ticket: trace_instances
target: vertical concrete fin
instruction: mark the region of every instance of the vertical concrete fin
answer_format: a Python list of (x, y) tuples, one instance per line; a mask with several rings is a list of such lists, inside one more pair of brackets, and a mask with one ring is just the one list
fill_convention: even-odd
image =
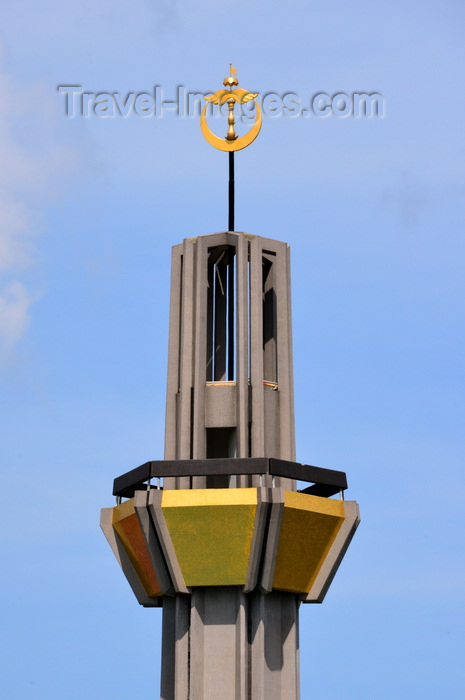
[(169, 460), (176, 458), (176, 436), (177, 432), (176, 421), (177, 408), (176, 403), (176, 398), (179, 388), (180, 376), (180, 322), (182, 287), (182, 254), (183, 244), (172, 247), (170, 305), (169, 322), (169, 342), (166, 405), (165, 442), (164, 459)]
[(277, 312), (277, 318), (278, 332), (277, 336), (278, 376), (278, 382), (280, 398), (279, 408), (280, 412), (279, 428), (280, 432), (280, 459), (295, 461), (295, 438), (294, 415), (293, 386), (292, 341), (291, 314), (290, 264), (289, 255), (289, 247), (284, 242), (278, 246), (276, 254), (276, 294), (278, 307)]
[[(236, 405), (237, 415), (236, 419), (237, 433), (237, 458), (249, 458), (249, 334), (249, 292), (248, 269), (248, 240), (240, 234), (237, 238), (236, 259), (236, 332)], [(246, 482), (239, 485), (246, 486)]]
[[(195, 319), (193, 345), (194, 355), (193, 380), (192, 439), (192, 458), (201, 460), (206, 454), (205, 419), (205, 396), (207, 349), (206, 329), (207, 325), (207, 289), (208, 247), (205, 237), (198, 237), (197, 242), (195, 269), (196, 280), (194, 305), (195, 311)], [(193, 483), (193, 488), (200, 488), (205, 487), (205, 483), (200, 482), (201, 478), (197, 477)]]
[(175, 591), (168, 567), (147, 507), (149, 494), (147, 491), (136, 491), (134, 498), (134, 508), (147, 544), (147, 548), (151, 563), (156, 574), (161, 589), (163, 594), (173, 595)]
[[(194, 342), (195, 320), (195, 296), (196, 286), (195, 263), (197, 239), (186, 239), (183, 243), (183, 268), (182, 291), (180, 361), (180, 387), (178, 404), (178, 420), (176, 441), (177, 445), (177, 459), (192, 459), (192, 391), (194, 375)], [(178, 485), (178, 488), (185, 488), (189, 485)]]
[(186, 586), (166, 522), (164, 516), (161, 505), (162, 499), (162, 491), (153, 488), (149, 493), (148, 502), (148, 508), (158, 540), (162, 552), (176, 593), (189, 593), (189, 589)]
[(264, 554), (262, 566), (261, 577), (259, 584), (261, 590), (267, 593), (272, 591), (275, 568), (278, 549), (282, 518), (284, 510), (284, 489), (277, 487), (268, 489), (269, 513), (269, 517), (264, 538)]
[(264, 379), (263, 344), (263, 295), (262, 252), (261, 239), (255, 237), (250, 243), (250, 358), (252, 399), (251, 457), (261, 457), (266, 455), (265, 448), (264, 391), (263, 383)]
[(191, 604), (189, 596), (179, 595), (175, 597), (165, 597), (163, 603), (162, 646), (161, 693), (160, 700), (191, 700), (189, 684), (190, 668), (190, 612)]
[(257, 510), (255, 518), (253, 538), (252, 539), (250, 557), (246, 581), (243, 589), (245, 593), (251, 592), (257, 585), (260, 572), (261, 554), (263, 550), (264, 539), (270, 505), (268, 501), (268, 491), (264, 486), (257, 489)]

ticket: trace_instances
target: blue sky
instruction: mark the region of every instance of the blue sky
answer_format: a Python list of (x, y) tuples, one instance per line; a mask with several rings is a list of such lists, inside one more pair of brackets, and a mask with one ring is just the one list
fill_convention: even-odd
[(167, 113), (161, 118), (67, 118), (58, 85), (81, 85), (88, 92), (150, 92), (160, 84), (169, 100), (180, 83), (193, 93), (219, 90), (230, 60), (237, 68), (241, 86), (256, 92), (297, 93), (304, 102), (317, 93), (379, 92), (385, 99), (384, 118), (265, 118), (258, 141), (236, 156), (237, 229), (286, 241), (291, 245), (297, 445), (299, 461), (347, 471), (350, 497), (361, 504), (361, 525), (323, 605), (301, 608), (301, 679), (303, 700), (388, 700), (457, 698), (463, 690), (465, 551), (463, 519), (464, 401), (464, 122), (465, 8), (459, 1), (366, 1), (214, 2), (3, 0), (0, 9), (0, 336), (2, 515), (2, 696), (7, 700), (95, 700), (158, 696), (161, 612), (139, 608), (98, 526), (100, 508), (112, 505), (112, 478), (147, 460), (162, 458), (168, 318), (170, 247), (186, 237), (222, 231), (226, 226), (227, 159), (203, 141), (197, 120)]

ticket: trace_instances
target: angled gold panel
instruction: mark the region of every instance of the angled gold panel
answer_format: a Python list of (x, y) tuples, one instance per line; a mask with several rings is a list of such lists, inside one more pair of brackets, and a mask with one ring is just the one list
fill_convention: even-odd
[(308, 593), (344, 521), (345, 515), (344, 502), (285, 490), (280, 536), (273, 581), (273, 588), (296, 593)]
[(131, 562), (122, 543), (112, 525), (113, 513), (113, 508), (103, 508), (101, 511), (100, 525), (111, 548), (127, 580), (130, 585), (139, 604), (145, 607), (160, 607), (162, 602), (162, 597), (149, 597), (146, 592)]
[(112, 524), (148, 596), (152, 597), (161, 595), (162, 593), (160, 585), (153, 568), (147, 547), (146, 540), (134, 507), (134, 499), (131, 499), (113, 508)]
[(186, 586), (217, 586), (246, 585), (258, 504), (258, 494), (255, 488), (245, 489), (213, 489), (169, 490), (162, 493), (162, 509)]

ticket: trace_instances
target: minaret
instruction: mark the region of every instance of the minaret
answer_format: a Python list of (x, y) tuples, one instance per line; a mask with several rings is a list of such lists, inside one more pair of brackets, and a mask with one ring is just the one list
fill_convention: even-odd
[[(289, 247), (286, 243), (233, 231), (189, 238), (173, 248), (172, 261), (165, 450), (165, 460), (148, 462), (115, 480), (116, 507), (102, 509), (101, 525), (140, 604), (163, 608), (161, 700), (297, 700), (299, 696), (299, 607), (301, 602), (321, 602), (359, 522), (358, 506), (341, 498), (347, 486), (345, 473), (295, 463)], [(232, 70), (224, 90), (210, 97), (229, 104), (228, 131), (224, 143), (230, 156), (243, 147), (234, 132), (233, 103), (257, 97), (246, 91), (232, 90), (238, 83)], [(296, 491), (300, 481), (310, 482), (311, 486)]]

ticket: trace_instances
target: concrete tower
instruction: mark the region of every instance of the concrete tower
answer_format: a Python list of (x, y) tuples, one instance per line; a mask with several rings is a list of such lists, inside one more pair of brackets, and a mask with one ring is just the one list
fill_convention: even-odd
[[(201, 585), (192, 589), (191, 599), (179, 596), (164, 613), (162, 680), (162, 699), (177, 698), (297, 698), (298, 678), (298, 603), (296, 595), (278, 592), (265, 595), (257, 590), (264, 535), (270, 502), (270, 488), (295, 490), (295, 480), (268, 474), (231, 474), (232, 465), (242, 471), (251, 458), (295, 459), (289, 268), (289, 249), (285, 243), (232, 232), (189, 239), (173, 249), (165, 459), (201, 460), (202, 476), (165, 478), (165, 489), (215, 489), (197, 493), (214, 506), (227, 507), (232, 513), (224, 523), (222, 509), (217, 508), (217, 523), (214, 517), (205, 536), (217, 538), (212, 552), (213, 582), (224, 580), (224, 585)], [(239, 565), (239, 559), (228, 562), (226, 539), (236, 537), (234, 510), (245, 509), (250, 496), (254, 502), (246, 538), (250, 539), (248, 558), (241, 563), (246, 578), (240, 586), (233, 569)], [(174, 692), (177, 668), (182, 666), (189, 691)], [(221, 460), (222, 474), (207, 474), (210, 460)]]
[[(347, 486), (345, 473), (295, 463), (289, 250), (286, 243), (238, 232), (230, 231), (185, 240), (173, 248), (172, 263), (165, 450), (165, 460), (149, 462), (115, 479), (116, 507), (102, 509), (101, 526), (140, 604), (149, 607), (163, 606), (161, 700), (297, 700), (299, 696), (299, 642), (298, 619), (300, 602), (321, 602), (359, 522), (358, 506), (341, 498)], [(312, 485), (297, 491), (297, 484), (303, 481)]]

